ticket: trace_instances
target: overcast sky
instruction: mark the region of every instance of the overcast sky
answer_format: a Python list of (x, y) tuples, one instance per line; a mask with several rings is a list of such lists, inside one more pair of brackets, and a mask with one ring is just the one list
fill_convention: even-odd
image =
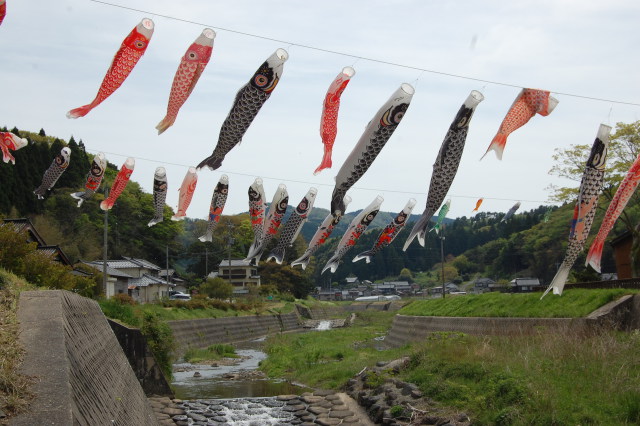
[[(382, 210), (398, 212), (410, 197), (417, 198), (415, 214), (424, 210), (433, 163), (451, 121), (472, 89), (485, 95), (472, 120), (460, 168), (449, 193), (452, 202), (449, 217), (469, 216), (478, 198), (486, 198), (480, 211), (506, 211), (518, 200), (526, 211), (548, 201), (548, 184), (567, 184), (548, 174), (555, 148), (566, 148), (573, 144), (592, 144), (600, 123), (632, 122), (640, 119), (640, 107), (573, 97), (566, 93), (640, 104), (639, 2), (630, 0), (594, 1), (590, 0), (482, 1), (278, 1), (112, 0), (147, 13), (123, 9), (87, 0), (7, 0), (7, 15), (0, 29), (0, 125), (33, 131), (43, 128), (49, 136), (82, 139), (90, 153), (105, 152), (108, 160), (120, 166), (128, 155), (137, 159), (132, 178), (151, 193), (155, 167), (165, 166), (169, 182), (168, 204), (176, 209), (179, 187), (189, 166), (194, 166), (211, 153), (236, 94), (268, 56), (280, 47), (290, 52), (280, 82), (239, 144), (229, 153), (218, 171), (202, 170), (188, 216), (205, 219), (214, 186), (223, 172), (229, 176), (229, 196), (224, 213), (233, 214), (248, 210), (247, 189), (256, 177), (262, 177), (269, 201), (279, 183), (287, 184), (291, 203), (296, 205), (312, 185), (318, 189), (316, 206), (328, 209), (335, 175), (376, 111), (404, 81), (417, 89), (403, 121), (366, 174), (352, 187), (349, 211), (362, 208), (382, 194)], [(536, 116), (509, 137), (502, 162), (491, 153), (479, 161), (520, 89), (354, 58), (358, 56), (451, 74), (552, 91), (560, 103), (549, 117)], [(122, 40), (144, 16), (155, 20), (155, 31), (146, 52), (122, 87), (84, 118), (66, 119), (66, 111), (91, 102)], [(182, 54), (207, 25), (217, 31), (212, 58), (173, 126), (159, 137), (154, 127), (165, 115), (171, 84)], [(354, 66), (356, 74), (342, 96), (337, 137), (333, 151), (333, 167), (313, 176), (324, 152), (319, 133), (322, 103), (329, 84), (345, 65)], [(309, 49), (303, 45), (346, 53), (350, 56)], [(279, 42), (243, 35), (239, 31), (283, 41)], [(165, 15), (196, 23), (177, 21)]]

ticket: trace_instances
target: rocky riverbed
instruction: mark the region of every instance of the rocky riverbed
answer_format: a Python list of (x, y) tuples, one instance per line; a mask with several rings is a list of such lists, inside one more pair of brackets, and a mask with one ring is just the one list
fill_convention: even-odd
[(175, 400), (167, 398), (150, 398), (150, 402), (161, 426), (204, 426), (223, 425), (256, 426), (279, 425), (327, 426), (332, 425), (359, 425), (368, 426), (373, 424), (355, 402), (345, 394), (320, 390), (313, 392), (307, 392), (300, 395), (281, 395), (276, 397), (260, 398)]

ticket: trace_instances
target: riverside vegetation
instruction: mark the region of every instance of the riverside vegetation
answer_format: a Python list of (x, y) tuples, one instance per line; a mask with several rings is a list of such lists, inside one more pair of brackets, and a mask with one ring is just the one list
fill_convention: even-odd
[[(281, 335), (268, 337), (266, 344), (267, 359), (259, 367), (271, 377), (282, 377), (314, 387), (341, 389), (349, 379), (366, 367), (372, 367), (378, 360), (391, 360), (407, 355), (411, 358), (408, 367), (400, 371), (398, 378), (417, 385), (424, 395), (442, 406), (463, 410), (471, 416), (474, 424), (484, 425), (639, 424), (640, 417), (640, 332), (627, 333), (604, 331), (588, 336), (578, 336), (570, 332), (519, 337), (489, 336), (473, 336), (460, 333), (435, 333), (427, 340), (391, 349), (381, 349), (381, 342), (373, 339), (385, 334), (391, 323), (394, 313), (358, 311), (353, 327), (299, 335)], [(605, 290), (567, 290), (562, 297), (553, 297), (554, 302), (547, 305), (564, 305), (568, 314), (558, 314), (560, 308), (551, 306), (550, 312), (556, 312), (556, 316), (572, 316), (572, 306), (583, 304), (592, 299), (606, 300), (616, 296)], [(420, 303), (413, 302), (403, 309), (414, 314), (431, 315), (444, 304), (453, 316), (476, 315), (466, 307), (469, 296), (429, 301), (428, 308), (419, 308)], [(503, 312), (516, 301), (537, 295), (487, 295), (477, 297), (490, 299), (497, 312)], [(370, 386), (380, 385), (387, 377), (375, 377)], [(541, 307), (536, 316), (548, 316)]]
[(0, 425), (8, 424), (3, 417), (15, 414), (25, 409), (32, 395), (29, 389), (30, 379), (26, 376), (19, 373), (19, 369), (24, 353), (24, 349), (18, 342), (19, 326), (17, 319), (17, 305), (20, 292), (34, 289), (34, 286), (12, 273), (0, 268), (0, 413)]

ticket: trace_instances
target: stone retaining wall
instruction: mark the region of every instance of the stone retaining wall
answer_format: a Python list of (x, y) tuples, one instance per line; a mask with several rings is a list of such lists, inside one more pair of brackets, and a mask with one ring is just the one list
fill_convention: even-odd
[(154, 356), (147, 344), (145, 338), (139, 329), (128, 327), (115, 321), (109, 319), (108, 322), (127, 358), (127, 359), (144, 391), (147, 396), (164, 396), (173, 398), (174, 395), (161, 369), (158, 365)]
[(388, 345), (397, 347), (412, 341), (424, 340), (431, 332), (450, 332), (455, 331), (478, 335), (519, 335), (546, 332), (561, 331), (570, 329), (572, 333), (587, 333), (598, 327), (606, 327), (620, 329), (628, 329), (638, 322), (640, 315), (640, 295), (623, 297), (600, 308), (584, 318), (543, 318), (457, 317), (441, 317), (396, 315), (391, 328), (385, 340)]
[(36, 378), (32, 388), (35, 397), (28, 411), (12, 420), (11, 425), (89, 425), (157, 425), (157, 421), (143, 391), (107, 321), (96, 302), (67, 291), (55, 290), (51, 291), (28, 291), (21, 294), (18, 311), (18, 319), (20, 323), (20, 341), (27, 351), (21, 369), (23, 373)]
[(181, 356), (190, 347), (202, 348), (217, 343), (229, 343), (249, 340), (270, 334), (284, 332), (302, 328), (295, 313), (280, 315), (245, 316), (168, 321), (167, 323), (172, 329), (176, 346), (176, 356)]

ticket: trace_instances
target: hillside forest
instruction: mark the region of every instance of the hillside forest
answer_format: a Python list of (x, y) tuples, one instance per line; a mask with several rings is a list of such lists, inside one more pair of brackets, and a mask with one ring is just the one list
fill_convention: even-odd
[[(440, 285), (443, 271), (445, 281), (462, 282), (485, 276), (503, 282), (518, 277), (538, 277), (542, 283), (549, 283), (564, 257), (578, 186), (591, 145), (573, 145), (569, 149), (555, 150), (555, 165), (549, 174), (574, 180), (575, 187), (549, 187), (551, 203), (528, 211), (520, 211), (503, 223), (504, 212), (482, 212), (472, 216), (446, 220), (446, 225), (439, 235), (432, 231), (427, 235), (425, 248), (413, 243), (406, 252), (401, 251), (406, 230), (388, 247), (376, 254), (371, 263), (351, 262), (353, 256), (372, 247), (382, 229), (398, 212), (382, 212), (345, 257), (335, 273), (320, 272), (356, 212), (346, 215), (327, 242), (317, 250), (306, 270), (287, 265), (303, 253), (319, 224), (329, 212), (315, 207), (292, 247), (288, 249), (283, 264), (261, 262), (258, 269), (263, 285), (271, 285), (281, 292), (304, 297), (316, 288), (342, 284), (348, 275), (372, 281), (406, 279), (428, 286)], [(73, 262), (101, 259), (105, 215), (98, 205), (104, 198), (104, 188), (111, 187), (118, 168), (109, 162), (102, 185), (96, 194), (79, 208), (70, 193), (83, 189), (92, 158), (86, 151), (82, 140), (76, 141), (72, 136), (67, 140), (47, 135), (43, 128), (37, 133), (14, 128), (9, 131), (29, 140), (28, 146), (14, 152), (16, 164), (0, 163), (0, 217), (5, 218), (29, 217), (48, 244), (58, 244)], [(212, 242), (200, 242), (197, 237), (204, 233), (207, 221), (188, 219), (178, 222), (169, 220), (174, 211), (167, 205), (164, 209), (164, 221), (150, 228), (147, 223), (153, 215), (153, 195), (143, 191), (138, 183), (131, 180), (108, 216), (108, 258), (115, 259), (125, 256), (144, 258), (164, 268), (166, 262), (193, 286), (198, 286), (209, 272), (214, 271), (224, 258), (245, 258), (253, 238), (248, 214), (224, 215), (215, 229)], [(597, 233), (605, 211), (617, 187), (640, 150), (640, 121), (630, 124), (618, 123), (611, 138), (605, 183), (587, 247)], [(33, 193), (53, 158), (66, 145), (72, 152), (70, 165), (44, 200), (38, 200)], [(634, 195), (609, 236), (609, 240), (630, 231), (637, 242), (640, 207), (638, 196)], [(600, 280), (593, 269), (584, 267), (586, 248), (574, 265), (569, 282)], [(616, 272), (611, 247), (607, 244), (603, 255), (602, 273)], [(410, 229), (418, 216), (413, 215), (405, 228)], [(444, 266), (441, 262), (441, 247), (444, 254)], [(267, 251), (278, 242), (274, 238)]]

